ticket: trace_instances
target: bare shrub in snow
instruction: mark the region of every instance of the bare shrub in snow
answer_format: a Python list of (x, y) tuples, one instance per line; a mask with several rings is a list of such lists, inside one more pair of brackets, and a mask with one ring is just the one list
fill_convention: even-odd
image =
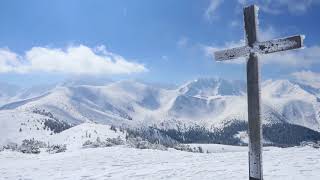
[(153, 149), (162, 150), (166, 150), (168, 149), (164, 146), (160, 144), (155, 144), (148, 142), (150, 141), (144, 140), (140, 137), (134, 137), (136, 138), (131, 137), (127, 139), (127, 142), (130, 147), (141, 149)]
[(110, 128), (110, 130), (114, 130), (112, 131), (117, 132), (117, 130), (115, 126), (113, 125), (111, 125)]
[(124, 143), (124, 142), (119, 135), (117, 138), (107, 138), (107, 140), (106, 141), (111, 143), (115, 145), (123, 145)]
[(150, 142), (142, 140), (143, 141), (138, 141), (136, 145), (136, 148), (141, 149), (152, 149), (152, 144)]
[(201, 146), (195, 147), (192, 148), (190, 145), (183, 144), (179, 144), (175, 146), (174, 149), (182, 151), (190, 152), (199, 153), (204, 153), (204, 152)]
[(16, 143), (11, 142), (7, 144), (0, 149), (4, 150), (8, 150), (17, 151), (18, 147), (18, 144)]
[(19, 146), (18, 151), (22, 152), (22, 153), (39, 154), (40, 152), (40, 148), (44, 148), (47, 147), (46, 143), (32, 139), (28, 140), (29, 139), (24, 139), (26, 140), (23, 140), (21, 145)]
[(94, 141), (87, 140), (83, 145), (84, 148), (91, 148), (104, 147), (108, 147), (118, 145), (123, 145), (124, 143), (124, 142), (119, 135), (117, 138), (108, 138), (104, 141), (101, 141), (99, 137)]
[(179, 144), (175, 146), (174, 149), (182, 151), (193, 152), (193, 150), (191, 146), (183, 144)]
[(204, 153), (204, 152), (201, 146), (198, 146), (198, 152), (200, 153)]
[(103, 143), (102, 142), (94, 141), (93, 141), (88, 140), (84, 142), (82, 146), (84, 147), (82, 148), (94, 148), (101, 147), (105, 147)]
[(47, 152), (51, 154), (60, 153), (61, 152), (65, 152), (67, 149), (65, 144), (63, 145), (52, 145), (48, 147)]
[(0, 151), (3, 150), (10, 150), (24, 153), (33, 154), (39, 154), (40, 152), (40, 148), (47, 148), (47, 150), (46, 151), (50, 153), (50, 154), (64, 152), (67, 150), (66, 145), (56, 145), (46, 146), (48, 145), (44, 142), (33, 139), (26, 139), (24, 140), (23, 140), (21, 145), (15, 144), (17, 143), (9, 143), (1, 148), (0, 147)]

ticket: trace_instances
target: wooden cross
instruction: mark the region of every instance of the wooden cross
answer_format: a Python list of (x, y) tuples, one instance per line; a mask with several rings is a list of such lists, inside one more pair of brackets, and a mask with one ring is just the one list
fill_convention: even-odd
[(258, 6), (252, 5), (244, 8), (244, 20), (246, 39), (246, 46), (219, 51), (215, 52), (215, 57), (216, 61), (223, 61), (243, 57), (248, 57), (247, 66), (247, 89), (248, 111), (248, 117), (249, 149), (249, 180), (263, 180), (262, 161), (262, 130), (260, 100), (260, 85), (259, 78), (260, 80), (258, 54), (267, 54), (282, 51), (300, 48), (303, 46), (303, 42), (304, 36), (300, 35), (279, 39), (262, 42), (258, 42)]

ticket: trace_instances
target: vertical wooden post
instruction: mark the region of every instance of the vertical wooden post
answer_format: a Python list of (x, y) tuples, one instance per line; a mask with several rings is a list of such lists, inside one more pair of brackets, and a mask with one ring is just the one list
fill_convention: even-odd
[(250, 180), (263, 180), (262, 165), (262, 141), (261, 143), (262, 135), (262, 126), (260, 116), (260, 98), (259, 69), (259, 65), (258, 58), (256, 54), (251, 54), (247, 63), (247, 83), (248, 105), (248, 120), (249, 128), (248, 126), (249, 134), (249, 172)]
[[(263, 180), (262, 165), (262, 141), (261, 143), (262, 135), (262, 127), (260, 115), (260, 86), (259, 82), (260, 78), (259, 69), (259, 63), (257, 54), (252, 52), (249, 56), (247, 63), (247, 84), (248, 106), (248, 120), (249, 128), (248, 126), (249, 134), (249, 180)], [(253, 47), (254, 43), (258, 42), (257, 33), (258, 29), (257, 14), (258, 8), (254, 5), (244, 8), (244, 15), (245, 29), (248, 46)]]

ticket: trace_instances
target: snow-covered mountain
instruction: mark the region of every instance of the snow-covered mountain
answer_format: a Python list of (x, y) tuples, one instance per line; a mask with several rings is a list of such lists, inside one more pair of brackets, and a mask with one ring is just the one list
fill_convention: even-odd
[[(77, 83), (69, 83), (55, 87), (36, 97), (13, 102), (2, 106), (0, 112), (0, 118), (1, 128), (7, 128), (16, 123), (17, 119), (24, 121), (20, 123), (27, 123), (26, 120), (38, 122), (45, 122), (40, 119), (49, 119), (70, 125), (77, 125), (86, 122), (94, 122), (102, 124), (123, 126), (130, 127), (155, 126), (167, 129), (169, 128), (201, 126), (210, 129), (222, 128), (235, 122), (246, 122), (247, 118), (246, 89), (245, 83), (241, 81), (230, 81), (217, 78), (201, 78), (187, 83), (179, 87), (167, 89), (152, 85), (135, 81), (129, 81), (109, 82), (103, 85), (80, 85)], [(320, 131), (320, 103), (318, 94), (319, 90), (315, 89), (310, 90), (310, 86), (305, 85), (287, 80), (268, 80), (262, 83), (262, 111), (263, 123), (267, 125), (281, 123), (296, 125), (316, 131)], [(19, 129), (17, 125), (15, 129), (17, 134)], [(43, 132), (45, 135), (49, 132)]]
[(90, 121), (106, 124), (135, 124), (147, 118), (147, 115), (155, 115), (157, 112), (162, 110), (166, 103), (172, 99), (165, 96), (170, 96), (171, 92), (163, 89), (154, 88), (134, 81), (121, 81), (104, 86), (92, 86), (88, 85), (72, 86), (63, 86), (57, 87), (48, 92), (48, 93), (36, 98), (18, 101), (4, 105), (1, 109), (4, 110), (18, 110), (31, 112), (35, 109), (41, 109), (51, 113), (56, 117), (66, 122), (73, 124), (78, 124), (83, 122)]

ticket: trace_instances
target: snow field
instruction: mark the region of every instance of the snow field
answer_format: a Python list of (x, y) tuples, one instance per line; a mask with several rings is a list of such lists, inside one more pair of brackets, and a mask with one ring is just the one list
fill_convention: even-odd
[[(179, 151), (171, 149), (169, 151), (145, 150), (122, 147), (96, 148), (94, 149), (82, 149), (56, 154), (52, 154), (42, 153), (38, 155), (25, 154), (7, 151), (0, 152), (0, 179), (140, 179), (227, 179), (248, 179), (248, 167), (247, 152), (245, 147), (240, 147), (213, 145), (207, 145), (212, 149), (216, 149), (215, 153), (192, 153)], [(304, 179), (316, 180), (320, 179), (320, 150), (308, 147), (281, 148), (269, 147), (264, 150), (264, 176), (266, 180), (283, 179), (299, 180)]]

